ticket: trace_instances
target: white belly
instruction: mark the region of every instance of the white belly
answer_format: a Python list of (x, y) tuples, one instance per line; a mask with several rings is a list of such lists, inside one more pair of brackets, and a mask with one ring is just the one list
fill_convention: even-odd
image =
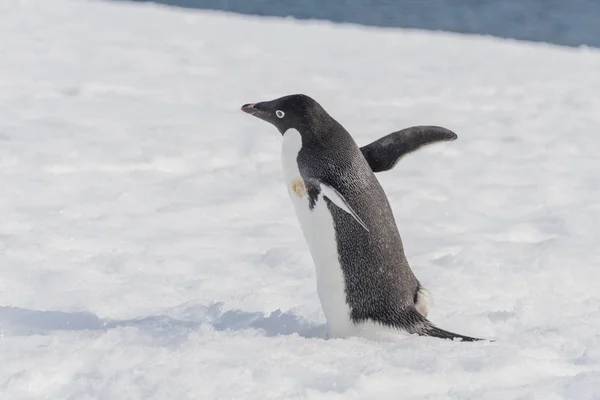
[(302, 144), (299, 132), (290, 128), (284, 135), (282, 149), (282, 164), (285, 183), (306, 241), (309, 247), (316, 269), (317, 291), (328, 325), (330, 337), (340, 337), (352, 335), (356, 328), (350, 319), (350, 309), (346, 301), (344, 278), (338, 255), (333, 219), (323, 198), (319, 198), (312, 210), (309, 209), (309, 201), (305, 186), (300, 174), (297, 163), (297, 156)]

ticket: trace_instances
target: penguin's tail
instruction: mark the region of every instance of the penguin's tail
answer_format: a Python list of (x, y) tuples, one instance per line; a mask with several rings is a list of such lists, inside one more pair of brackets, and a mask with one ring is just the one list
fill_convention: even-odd
[(424, 332), (418, 333), (422, 336), (427, 336), (445, 339), (460, 339), (465, 342), (480, 341), (487, 340), (482, 338), (476, 338), (463, 335), (447, 331), (437, 327), (432, 324), (423, 331)]
[(410, 333), (415, 333), (421, 336), (426, 336), (444, 339), (460, 339), (466, 342), (489, 340), (487, 339), (471, 337), (455, 333), (439, 328), (422, 315), (415, 309), (411, 307), (410, 312), (411, 321), (418, 321), (412, 328)]

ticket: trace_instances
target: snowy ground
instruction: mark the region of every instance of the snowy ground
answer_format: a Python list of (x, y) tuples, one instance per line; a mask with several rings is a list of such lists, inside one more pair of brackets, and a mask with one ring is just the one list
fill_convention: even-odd
[[(450, 399), (600, 399), (600, 157), (600, 52), (455, 35), (236, 16), (142, 5), (65, 0), (3, 0), (0, 4), (0, 372), (0, 399)], [(440, 326), (466, 334), (495, 338), (497, 342), (465, 344), (415, 336), (382, 343), (362, 339), (326, 340), (311, 260), (282, 182), (279, 162), (280, 138), (274, 128), (239, 111), (241, 104), (297, 92), (312, 95), (363, 144), (397, 129), (417, 124), (441, 124), (459, 133), (458, 141), (434, 145), (405, 158), (392, 172), (378, 174), (393, 207), (411, 266), (436, 299), (431, 319)]]

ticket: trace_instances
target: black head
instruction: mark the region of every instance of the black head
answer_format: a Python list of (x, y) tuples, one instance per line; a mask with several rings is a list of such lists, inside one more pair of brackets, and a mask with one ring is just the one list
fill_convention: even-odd
[(289, 129), (296, 129), (302, 133), (308, 130), (312, 130), (313, 126), (321, 125), (331, 118), (317, 102), (308, 96), (301, 94), (295, 94), (282, 97), (274, 100), (242, 105), (241, 110), (263, 120), (272, 124), (283, 134)]

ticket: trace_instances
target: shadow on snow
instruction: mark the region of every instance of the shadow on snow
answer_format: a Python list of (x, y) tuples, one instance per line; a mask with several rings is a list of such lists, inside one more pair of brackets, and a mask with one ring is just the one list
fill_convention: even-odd
[(218, 331), (241, 331), (249, 329), (261, 330), (267, 336), (291, 335), (296, 334), (305, 338), (325, 338), (325, 325), (312, 323), (292, 313), (283, 313), (278, 310), (268, 315), (258, 312), (250, 312), (239, 310), (233, 310), (222, 312), (222, 303), (217, 303), (206, 307), (198, 306), (186, 309), (182, 318), (176, 318), (166, 315), (149, 316), (125, 320), (117, 320), (103, 319), (92, 313), (86, 312), (41, 311), (14, 307), (0, 306), (0, 334), (20, 335), (43, 334), (56, 331), (104, 331), (122, 327), (134, 327), (154, 335), (165, 335), (173, 338), (186, 336), (204, 325), (209, 325)]

